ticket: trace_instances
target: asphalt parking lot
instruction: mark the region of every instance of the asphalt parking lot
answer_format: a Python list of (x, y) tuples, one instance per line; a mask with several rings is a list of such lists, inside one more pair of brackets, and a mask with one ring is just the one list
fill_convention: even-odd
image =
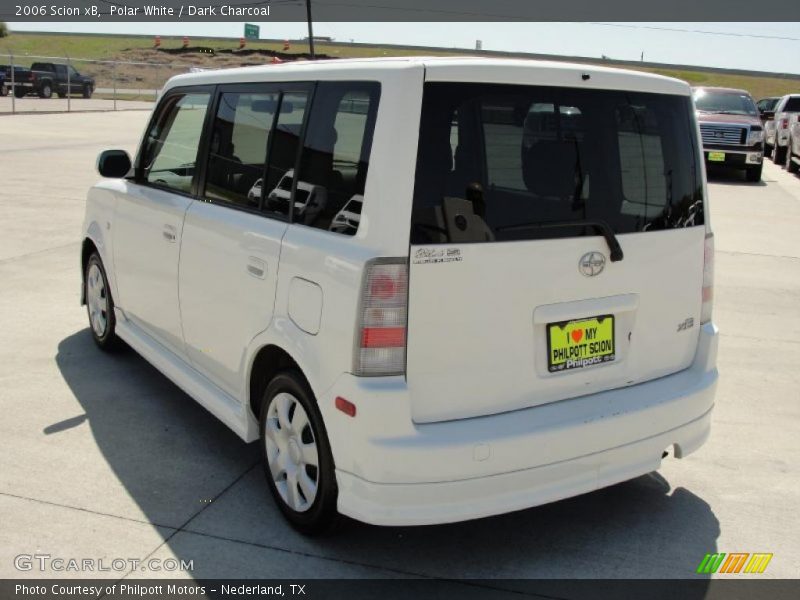
[[(287, 527), (268, 495), (254, 445), (248, 446), (132, 351), (113, 356), (99, 352), (91, 341), (84, 309), (78, 305), (80, 233), (86, 189), (97, 179), (93, 164), (101, 148), (123, 148), (133, 153), (148, 116), (146, 111), (0, 116), (0, 444), (0, 578), (76, 576), (80, 573), (16, 571), (16, 555), (42, 553), (65, 558), (174, 558), (193, 561), (192, 577), (425, 577), (456, 578), (691, 577), (704, 554), (714, 552), (770, 552), (775, 555), (763, 577), (796, 577), (800, 563), (800, 470), (797, 459), (800, 425), (800, 180), (768, 162), (762, 184), (748, 184), (736, 173), (713, 172), (709, 186), (716, 239), (715, 319), (722, 331), (719, 358), (720, 379), (710, 441), (697, 453), (681, 461), (667, 458), (659, 472), (573, 499), (504, 516), (445, 526), (383, 529), (349, 521), (335, 537), (307, 540)], [(146, 577), (177, 574), (123, 570), (81, 576)]]
[(98, 95), (90, 99), (85, 99), (79, 96), (74, 96), (69, 99), (53, 97), (49, 99), (41, 99), (33, 95), (20, 98), (14, 98), (10, 95), (0, 98), (0, 116), (15, 111), (22, 114), (29, 113), (40, 113), (78, 111), (138, 110), (151, 109), (153, 104), (151, 95), (148, 100), (139, 99), (135, 100), (119, 97), (116, 103), (116, 109), (112, 94), (114, 90), (97, 90)]

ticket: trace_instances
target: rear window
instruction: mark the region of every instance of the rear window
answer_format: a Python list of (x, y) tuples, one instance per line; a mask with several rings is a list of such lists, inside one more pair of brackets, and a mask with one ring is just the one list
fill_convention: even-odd
[(703, 225), (702, 183), (691, 100), (687, 97), (617, 91), (459, 83), (428, 83), (425, 87), (419, 141), (411, 235), (411, 243), (438, 243), (524, 240), (597, 234), (596, 229), (578, 224), (587, 220), (607, 222), (617, 234)]
[(800, 97), (792, 97), (787, 100), (783, 110), (785, 112), (800, 112)]

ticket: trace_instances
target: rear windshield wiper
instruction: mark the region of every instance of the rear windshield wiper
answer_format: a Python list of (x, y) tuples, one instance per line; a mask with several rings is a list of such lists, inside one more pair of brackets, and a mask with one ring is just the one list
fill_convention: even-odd
[(604, 221), (600, 220), (577, 220), (573, 221), (532, 222), (501, 227), (497, 227), (495, 231), (513, 231), (534, 228), (560, 228), (590, 226), (593, 227), (601, 233), (605, 239), (610, 251), (610, 260), (613, 262), (621, 261), (624, 257), (622, 249), (610, 225)]

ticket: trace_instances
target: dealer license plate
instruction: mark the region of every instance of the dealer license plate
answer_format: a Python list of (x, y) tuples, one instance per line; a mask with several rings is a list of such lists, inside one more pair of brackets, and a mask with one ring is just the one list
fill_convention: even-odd
[(575, 369), (610, 362), (615, 359), (615, 342), (614, 315), (604, 315), (591, 318), (548, 324), (547, 328), (548, 372), (557, 372)]
[(723, 152), (709, 152), (708, 155), (708, 160), (711, 162), (724, 162), (725, 160), (725, 153)]

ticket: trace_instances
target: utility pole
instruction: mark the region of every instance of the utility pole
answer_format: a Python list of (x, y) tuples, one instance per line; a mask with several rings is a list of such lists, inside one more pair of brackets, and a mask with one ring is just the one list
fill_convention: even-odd
[(311, 0), (306, 0), (306, 4), (307, 20), (308, 28), (309, 50), (311, 60), (315, 59), (314, 41), (313, 32), (312, 18), (311, 7)]

